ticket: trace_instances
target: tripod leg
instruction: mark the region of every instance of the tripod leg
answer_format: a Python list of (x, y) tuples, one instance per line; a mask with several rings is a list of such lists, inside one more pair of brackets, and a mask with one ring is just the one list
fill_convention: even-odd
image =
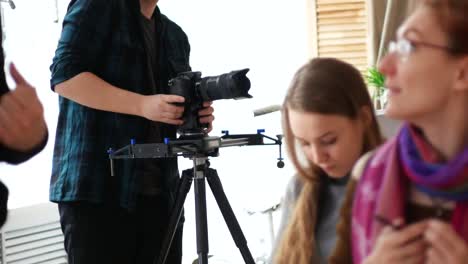
[(216, 170), (209, 168), (206, 173), (206, 177), (213, 194), (217, 202), (223, 216), (236, 245), (239, 249), (246, 264), (255, 264), (253, 257), (247, 245), (247, 242), (245, 237), (238, 222), (234, 213), (224, 192), (221, 182), (217, 174)]
[(184, 170), (181, 178), (177, 189), (176, 198), (169, 220), (168, 230), (167, 231), (159, 253), (159, 256), (154, 259), (154, 264), (164, 264), (166, 260), (169, 253), (172, 242), (178, 226), (183, 209), (183, 206), (192, 183), (193, 177), (193, 170)]
[(208, 264), (208, 257), (207, 255), (209, 250), (208, 237), (207, 217), (206, 200), (206, 189), (204, 176), (200, 178), (196, 178), (194, 184), (195, 198), (196, 220), (196, 228), (197, 246), (198, 260), (198, 264)]

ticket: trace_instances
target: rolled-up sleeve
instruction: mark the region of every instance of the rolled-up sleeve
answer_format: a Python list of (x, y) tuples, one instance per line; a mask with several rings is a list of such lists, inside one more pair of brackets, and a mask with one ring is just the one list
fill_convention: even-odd
[(69, 4), (68, 11), (64, 19), (62, 31), (55, 54), (52, 65), (50, 66), (51, 74), (51, 89), (54, 90), (56, 85), (74, 77), (83, 72), (92, 72), (100, 53), (103, 52), (105, 40), (111, 35), (112, 11), (112, 6), (115, 2), (111, 0), (76, 0)]

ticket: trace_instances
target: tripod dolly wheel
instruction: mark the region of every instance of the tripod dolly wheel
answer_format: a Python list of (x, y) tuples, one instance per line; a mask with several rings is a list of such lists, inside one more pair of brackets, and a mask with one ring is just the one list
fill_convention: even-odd
[(278, 161), (277, 163), (277, 167), (279, 168), (283, 168), (285, 165), (286, 164), (282, 161)]

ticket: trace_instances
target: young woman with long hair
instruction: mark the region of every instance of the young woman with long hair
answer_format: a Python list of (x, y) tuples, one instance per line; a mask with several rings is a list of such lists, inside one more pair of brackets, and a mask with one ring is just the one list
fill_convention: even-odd
[(319, 263), (326, 263), (335, 246), (336, 234), (336, 227), (339, 217), (339, 209), (343, 201), (347, 182), (353, 166), (362, 154), (373, 149), (383, 141), (374, 113), (372, 102), (360, 72), (349, 64), (332, 58), (315, 58), (299, 69), (293, 79), (283, 104), (283, 127), (288, 153), (297, 171), (297, 175), (289, 185), (287, 195), (283, 202), (283, 218), (277, 247), (272, 255), (273, 263), (283, 264), (290, 263), (298, 264)]

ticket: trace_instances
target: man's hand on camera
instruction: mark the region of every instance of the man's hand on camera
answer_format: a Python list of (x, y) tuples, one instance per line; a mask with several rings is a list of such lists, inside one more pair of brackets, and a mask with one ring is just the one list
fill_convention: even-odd
[(215, 109), (211, 106), (213, 102), (209, 101), (203, 103), (203, 107), (199, 112), (199, 122), (202, 124), (208, 124), (208, 128), (205, 131), (207, 134), (212, 131), (212, 122), (213, 122), (215, 118), (213, 114), (214, 110)]
[(0, 142), (5, 146), (12, 149), (23, 152), (31, 150), (40, 144), (47, 134), (47, 128), (44, 117), (43, 107), (34, 88), (26, 81), (13, 64), (10, 64), (10, 72), (12, 77), (16, 84), (16, 88), (1, 97), (0, 102)]
[(185, 99), (181, 96), (176, 95), (159, 94), (153, 95), (145, 96), (142, 103), (142, 116), (150, 120), (155, 121), (161, 122), (174, 125), (182, 125), (183, 123), (182, 116), (184, 111), (184, 107), (175, 105), (175, 103), (183, 103)]

